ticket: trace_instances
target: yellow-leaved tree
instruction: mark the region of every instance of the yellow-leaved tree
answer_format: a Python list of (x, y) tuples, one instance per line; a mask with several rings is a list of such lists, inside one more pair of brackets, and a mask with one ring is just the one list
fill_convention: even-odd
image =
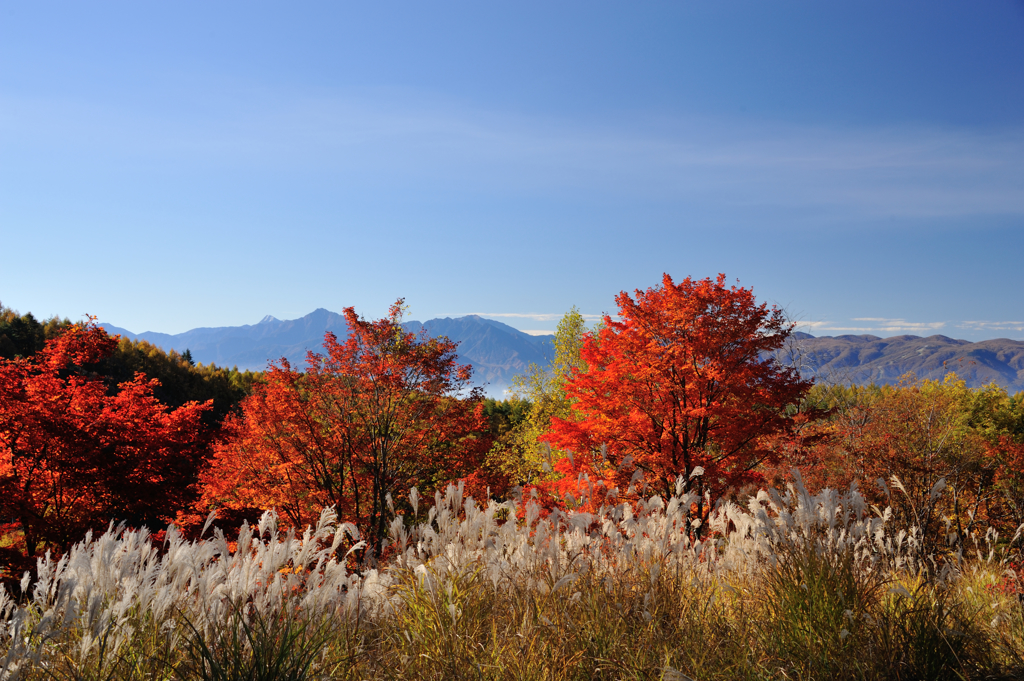
[(526, 416), (497, 440), (489, 456), (510, 479), (513, 484), (535, 483), (546, 478), (551, 472), (551, 462), (565, 455), (553, 451), (546, 443), (540, 442), (539, 438), (548, 431), (553, 417), (569, 420), (573, 419), (572, 404), (566, 395), (564, 387), (573, 370), (586, 371), (586, 365), (580, 357), (584, 334), (590, 331), (582, 314), (575, 306), (560, 320), (554, 335), (555, 357), (547, 368), (532, 363), (525, 373), (513, 378), (511, 401), (527, 408)]

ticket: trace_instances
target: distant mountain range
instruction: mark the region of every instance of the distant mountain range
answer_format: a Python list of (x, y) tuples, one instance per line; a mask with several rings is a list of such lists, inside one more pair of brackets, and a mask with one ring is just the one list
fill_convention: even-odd
[(881, 338), (871, 335), (846, 335), (835, 337), (815, 337), (805, 333), (795, 333), (779, 359), (798, 368), (805, 377), (813, 377), (817, 380), (848, 384), (892, 384), (898, 382), (901, 376), (911, 372), (921, 379), (940, 380), (952, 370), (971, 387), (979, 387), (994, 382), (1012, 393), (1024, 390), (1024, 341), (998, 339), (974, 342), (935, 335), (924, 338), (910, 335)]
[[(342, 315), (321, 308), (299, 319), (282, 321), (268, 315), (257, 324), (234, 327), (200, 328), (173, 335), (154, 332), (136, 333), (108, 324), (101, 324), (109, 333), (146, 341), (166, 351), (173, 349), (180, 353), (188, 349), (196, 362), (252, 370), (265, 370), (270, 362), (285, 358), (295, 367), (303, 367), (308, 350), (321, 351), (324, 334), (331, 330), (341, 341), (347, 337), (347, 325)], [(402, 324), (407, 330), (418, 333), (424, 328), (430, 337), (445, 336), (459, 343), (460, 360), (473, 366), (474, 383), (483, 386), (489, 395), (500, 396), (508, 388), (514, 375), (523, 373), (531, 363), (546, 367), (554, 357), (553, 336), (532, 336), (505, 324), (473, 315), (456, 318), (433, 319), (425, 322), (412, 321)]]
[[(907, 335), (885, 338), (870, 335), (816, 336), (796, 332), (778, 359), (799, 369), (803, 375), (817, 380), (853, 384), (892, 384), (909, 371), (921, 378), (942, 379), (948, 371), (956, 371), (972, 388), (994, 382), (1013, 392), (1024, 390), (1024, 342), (1005, 339), (971, 342), (938, 335), (925, 338)], [(102, 325), (111, 333), (146, 341), (166, 350), (190, 350), (195, 361), (242, 369), (264, 370), (270, 362), (284, 357), (295, 366), (303, 367), (307, 350), (320, 350), (325, 331), (333, 331), (341, 340), (348, 336), (344, 316), (321, 308), (299, 319), (283, 321), (267, 316), (257, 324), (237, 327), (200, 328), (174, 335), (151, 332), (138, 334), (107, 324)], [(510, 384), (513, 376), (524, 372), (531, 363), (546, 367), (554, 356), (553, 336), (532, 336), (499, 322), (472, 315), (456, 318), (433, 319), (426, 322), (411, 321), (402, 325), (411, 332), (425, 330), (429, 336), (445, 336), (459, 343), (460, 361), (473, 365), (475, 384), (484, 386), (488, 394), (500, 397)]]

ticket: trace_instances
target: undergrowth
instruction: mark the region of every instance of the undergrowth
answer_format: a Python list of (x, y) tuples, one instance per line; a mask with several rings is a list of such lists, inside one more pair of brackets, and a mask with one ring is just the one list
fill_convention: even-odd
[(553, 512), (545, 518), (533, 502), (477, 505), (454, 487), (436, 497), (425, 522), (406, 525), (398, 516), (391, 525), (392, 557), (386, 566), (348, 568), (359, 534), (328, 511), (302, 536), (278, 530), (273, 513), (241, 531), (236, 547), (219, 531), (202, 541), (186, 541), (172, 528), (156, 547), (146, 532), (114, 528), (98, 538), (89, 537), (58, 561), (41, 560), (37, 580), (0, 597), (4, 623), (0, 679), (198, 679), (203, 681), (281, 679), (508, 679), (565, 681), (580, 679), (1010, 679), (1024, 675), (1024, 621), (1020, 599), (996, 537), (980, 540), (985, 549), (966, 556), (953, 547), (940, 555), (922, 553), (925, 543), (914, 528), (892, 528), (887, 513), (869, 511), (856, 489), (811, 495), (798, 483), (786, 492), (764, 491), (743, 506), (722, 503), (695, 535), (689, 495), (605, 507), (595, 514)]

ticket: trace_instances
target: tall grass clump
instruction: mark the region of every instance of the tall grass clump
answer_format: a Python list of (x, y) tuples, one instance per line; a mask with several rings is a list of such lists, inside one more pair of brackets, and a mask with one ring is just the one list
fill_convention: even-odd
[(810, 494), (798, 479), (787, 491), (762, 490), (742, 503), (723, 502), (705, 519), (691, 516), (697, 498), (684, 493), (604, 506), (593, 513), (543, 510), (532, 498), (479, 505), (454, 486), (438, 494), (421, 522), (397, 515), (391, 523), (386, 562), (354, 564), (362, 544), (355, 527), (340, 522), (329, 508), (303, 535), (279, 529), (271, 512), (255, 527), (243, 526), (234, 545), (218, 529), (207, 539), (187, 541), (172, 527), (156, 546), (146, 531), (117, 528), (83, 541), (58, 560), (40, 559), (36, 581), (0, 595), (3, 623), (0, 679), (776, 679), (879, 679), (1012, 678), (1023, 671), (1021, 606), (992, 550), (964, 556), (955, 541), (944, 554), (929, 554), (917, 528), (893, 528), (891, 511), (869, 509), (857, 489)]

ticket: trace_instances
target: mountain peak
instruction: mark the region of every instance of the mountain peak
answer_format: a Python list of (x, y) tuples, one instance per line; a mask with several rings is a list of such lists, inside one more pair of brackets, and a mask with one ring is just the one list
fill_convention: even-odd
[(258, 322), (258, 324), (265, 324), (270, 323), (279, 322), (279, 320), (271, 315), (267, 315)]

